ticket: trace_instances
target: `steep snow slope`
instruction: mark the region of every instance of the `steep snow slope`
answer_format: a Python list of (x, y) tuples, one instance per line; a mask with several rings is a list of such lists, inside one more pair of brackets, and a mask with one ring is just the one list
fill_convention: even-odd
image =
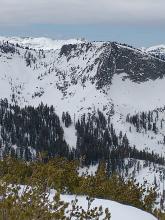
[[(163, 107), (165, 104), (164, 90), (165, 82), (165, 78), (154, 80), (156, 81), (151, 80), (138, 84), (133, 82), (128, 79), (123, 80), (124, 74), (122, 75), (116, 75), (113, 77), (112, 84), (108, 93), (111, 98), (114, 105), (114, 110), (115, 114), (112, 118), (115, 128), (119, 133), (122, 129), (122, 133), (126, 133), (131, 145), (136, 147), (141, 150), (153, 151), (160, 154), (165, 155), (165, 146), (163, 142), (165, 131), (163, 127), (156, 135), (153, 131), (148, 131), (136, 132), (136, 128), (125, 121), (127, 114), (135, 114), (142, 111), (146, 111), (153, 110), (159, 107)], [(159, 122), (165, 118), (164, 112), (162, 112), (160, 117)]]
[(120, 106), (124, 108), (128, 113), (133, 113), (136, 111), (143, 111), (155, 109), (157, 107), (164, 106), (165, 102), (164, 91), (165, 82), (165, 78), (161, 79), (158, 79), (154, 81), (153, 80), (149, 80), (145, 82), (141, 83), (135, 83), (128, 79), (124, 79), (125, 74), (119, 74), (121, 75), (116, 75), (113, 77), (112, 84), (109, 91), (109, 95), (112, 99), (116, 106)]

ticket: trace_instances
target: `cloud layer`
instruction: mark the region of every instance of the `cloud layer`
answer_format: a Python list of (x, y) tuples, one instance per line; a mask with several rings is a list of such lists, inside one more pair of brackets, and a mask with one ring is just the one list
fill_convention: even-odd
[(15, 25), (39, 23), (62, 24), (93, 24), (104, 23), (108, 24), (119, 23), (156, 23), (160, 24), (165, 23), (165, 1), (163, 0), (1, 0), (0, 9), (0, 25)]

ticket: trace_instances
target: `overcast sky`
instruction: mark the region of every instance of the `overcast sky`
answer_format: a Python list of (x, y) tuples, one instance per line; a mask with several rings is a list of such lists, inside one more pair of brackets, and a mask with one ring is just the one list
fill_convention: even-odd
[(0, 35), (17, 35), (48, 36), (56, 38), (85, 37), (90, 39), (88, 40), (110, 40), (125, 41), (138, 46), (165, 43), (165, 0), (0, 0)]

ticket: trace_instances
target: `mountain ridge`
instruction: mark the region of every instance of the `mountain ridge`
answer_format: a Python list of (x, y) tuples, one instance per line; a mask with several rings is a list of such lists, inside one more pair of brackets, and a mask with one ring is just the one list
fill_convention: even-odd
[[(165, 68), (165, 62), (128, 45), (114, 42), (86, 42), (75, 44), (62, 45), (60, 49), (47, 51), (25, 48), (17, 43), (15, 45), (8, 42), (1, 41), (0, 50), (0, 61), (1, 75), (0, 84), (2, 89), (1, 98), (6, 98), (11, 102), (21, 106), (28, 105), (38, 106), (42, 101), (44, 104), (53, 105), (58, 115), (61, 115), (63, 111), (63, 106), (65, 106), (65, 111), (69, 111), (72, 117), (81, 117), (81, 115), (91, 113), (97, 110), (103, 111), (105, 115), (110, 115), (119, 133), (121, 126), (124, 133), (128, 134), (132, 146), (136, 146), (140, 149), (150, 148), (160, 154), (163, 150), (163, 143), (157, 148), (155, 147), (156, 141), (163, 142), (163, 134), (158, 137), (153, 133), (155, 139), (148, 141), (147, 134), (145, 138), (138, 134), (129, 132), (129, 127), (125, 121), (128, 113), (134, 115), (135, 112), (154, 110), (164, 106), (165, 101), (163, 95)], [(139, 146), (137, 139), (138, 135), (141, 141)]]
[(8, 42), (16, 45), (17, 44), (18, 44), (24, 47), (27, 47), (38, 50), (42, 49), (45, 50), (54, 50), (59, 49), (65, 44), (76, 44), (84, 42), (86, 40), (80, 39), (72, 39), (60, 40), (56, 40), (51, 38), (43, 37), (15, 37), (10, 37), (0, 36), (0, 41)]

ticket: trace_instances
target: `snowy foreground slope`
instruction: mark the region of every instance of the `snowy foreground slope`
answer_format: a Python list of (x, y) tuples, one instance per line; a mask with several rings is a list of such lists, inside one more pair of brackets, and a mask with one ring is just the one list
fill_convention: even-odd
[[(97, 207), (102, 206), (103, 208), (104, 209), (109, 208), (109, 210), (111, 214), (111, 220), (150, 220), (156, 220), (156, 218), (150, 214), (133, 207), (120, 204), (119, 203), (108, 200), (99, 199), (95, 199), (93, 203), (93, 207)], [(86, 197), (81, 197), (79, 196), (77, 197), (78, 201), (78, 205), (82, 206), (85, 209), (87, 209), (87, 202), (85, 198)], [(74, 196), (66, 195), (62, 195), (60, 199), (66, 202), (70, 202), (76, 198)], [(99, 219), (101, 220), (101, 218)]]
[[(146, 212), (131, 206), (125, 205), (120, 204), (120, 203), (109, 200), (99, 199), (94, 199), (90, 208), (92, 209), (94, 207), (98, 207), (102, 206), (102, 207), (104, 211), (107, 207), (108, 208), (111, 214), (111, 220), (158, 220), (154, 216), (149, 213)], [(60, 200), (65, 202), (71, 204), (72, 201), (78, 200), (77, 205), (81, 207), (85, 210), (87, 210), (88, 206), (88, 201), (87, 201), (85, 196), (77, 196), (73, 195), (61, 194), (60, 196)], [(52, 202), (55, 194), (55, 190), (53, 189), (52, 188), (49, 192), (49, 201)], [(28, 186), (20, 185), (19, 195), (26, 191), (26, 187)], [(72, 209), (71, 205), (69, 205), (67, 209), (69, 210)], [(101, 216), (98, 220), (102, 220)]]

